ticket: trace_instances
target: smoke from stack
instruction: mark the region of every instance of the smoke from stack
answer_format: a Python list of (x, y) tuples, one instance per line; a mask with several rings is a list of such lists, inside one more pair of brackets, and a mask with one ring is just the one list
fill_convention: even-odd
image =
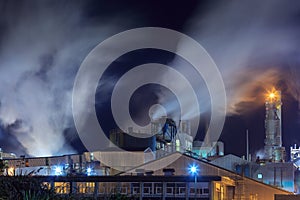
[(64, 130), (72, 125), (71, 97), (74, 79), (81, 62), (92, 47), (111, 34), (116, 29), (105, 21), (99, 27), (92, 20), (84, 22), (85, 16), (84, 10), (85, 6), (84, 2), (52, 1), (33, 1), (29, 2), (11, 1), (1, 1), (0, 6), (1, 13), (0, 22), (0, 61), (0, 109), (1, 135), (8, 132), (3, 139), (4, 143), (14, 137), (18, 142), (11, 142), (11, 149), (5, 150), (17, 152), (22, 147), (28, 155), (39, 156), (54, 155), (77, 152), (65, 142)]
[[(80, 64), (89, 51), (102, 40), (124, 29), (119, 24), (131, 25), (136, 16), (128, 14), (128, 18), (113, 17), (109, 20), (105, 19), (101, 23), (96, 23), (92, 20), (87, 20), (84, 11), (85, 5), (82, 1), (78, 3), (68, 2), (35, 2), (17, 3), (13, 1), (7, 1), (0, 4), (1, 13), (0, 28), (0, 116), (2, 132), (8, 132), (20, 142), (28, 154), (38, 156), (72, 152), (75, 151), (67, 146), (62, 132), (67, 128), (72, 126), (71, 95), (74, 79)], [(286, 91), (293, 95), (299, 102), (300, 71), (297, 67), (299, 63), (299, 29), (295, 17), (298, 12), (297, 8), (299, 3), (289, 4), (278, 0), (256, 1), (245, 2), (233, 1), (211, 6), (204, 11), (194, 12), (194, 16), (186, 22), (185, 32), (202, 44), (217, 64), (224, 80), (227, 96), (227, 109), (229, 114), (239, 114), (249, 111), (253, 111), (256, 105), (262, 105), (264, 91), (283, 81), (287, 84)], [(189, 79), (193, 85), (197, 85), (196, 91), (199, 101), (201, 114), (209, 113), (210, 109), (209, 96), (204, 82), (199, 76), (191, 75)], [(161, 90), (158, 94), (160, 104), (165, 105), (166, 112), (178, 116), (176, 104)], [(189, 98), (182, 89), (182, 95), (187, 97), (183, 104), (189, 112), (183, 114), (182, 118), (191, 120), (196, 116), (194, 105), (189, 104)], [(178, 62), (178, 57), (171, 61), (176, 68), (187, 74), (194, 73)], [(157, 78), (165, 79), (164, 74)], [(162, 111), (159, 115), (166, 114)], [(251, 102), (251, 108), (247, 107)]]
[[(220, 70), (225, 84), (227, 95), (227, 108), (228, 114), (239, 114), (252, 109), (264, 102), (264, 94), (269, 89), (283, 81), (286, 83), (288, 92), (293, 95), (295, 99), (299, 100), (299, 79), (300, 74), (298, 69), (299, 61), (295, 55), (299, 55), (299, 43), (298, 36), (300, 32), (296, 16), (298, 12), (295, 5), (288, 5), (284, 2), (278, 0), (262, 2), (258, 1), (244, 2), (235, 1), (223, 3), (209, 7), (207, 12), (195, 12), (193, 17), (188, 22), (186, 26), (186, 32), (204, 46), (216, 63)], [(202, 111), (209, 111), (209, 104), (204, 102), (200, 106)], [(206, 91), (206, 84), (201, 84), (198, 89), (198, 94)], [(251, 108), (246, 107), (248, 103), (251, 103)], [(178, 68), (182, 67), (178, 64)], [(176, 66), (176, 59), (174, 61)]]

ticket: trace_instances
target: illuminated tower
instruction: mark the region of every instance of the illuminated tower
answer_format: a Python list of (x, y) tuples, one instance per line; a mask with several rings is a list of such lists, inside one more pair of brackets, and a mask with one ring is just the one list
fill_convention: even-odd
[(285, 149), (282, 145), (281, 123), (281, 104), (282, 106), (281, 97), (281, 92), (277, 90), (273, 90), (267, 94), (265, 105), (266, 109), (265, 124), (265, 132), (266, 134), (264, 152), (265, 150), (265, 159), (269, 160), (273, 162), (284, 162), (285, 156)]

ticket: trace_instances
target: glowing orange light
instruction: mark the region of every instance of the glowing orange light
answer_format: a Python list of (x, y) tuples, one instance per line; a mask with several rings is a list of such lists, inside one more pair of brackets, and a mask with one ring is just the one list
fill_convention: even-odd
[(16, 170), (12, 167), (10, 167), (9, 169), (8, 167), (7, 174), (9, 176), (14, 176), (14, 170)]
[(269, 98), (273, 99), (274, 97), (275, 99), (275, 93), (271, 92), (269, 95)]
[(279, 98), (280, 100), (280, 92), (278, 91), (274, 88), (272, 88), (272, 90), (267, 91), (266, 96), (266, 100), (270, 102), (273, 102), (278, 100)]

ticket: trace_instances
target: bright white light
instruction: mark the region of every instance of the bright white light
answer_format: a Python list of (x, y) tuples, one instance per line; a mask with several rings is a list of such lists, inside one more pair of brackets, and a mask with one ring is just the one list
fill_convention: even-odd
[(260, 172), (258, 175), (257, 173), (257, 178), (260, 179), (264, 178), (263, 177), (263, 176)]
[(62, 173), (62, 167), (58, 166), (56, 166), (55, 169), (55, 174), (57, 175), (61, 175)]
[(92, 169), (91, 168), (87, 168), (87, 172), (89, 175), (92, 171)]
[(191, 167), (191, 172), (194, 173), (197, 171), (196, 167), (194, 166)]
[(198, 171), (198, 167), (195, 165), (191, 165), (193, 166), (190, 166), (189, 170), (191, 174), (196, 174)]

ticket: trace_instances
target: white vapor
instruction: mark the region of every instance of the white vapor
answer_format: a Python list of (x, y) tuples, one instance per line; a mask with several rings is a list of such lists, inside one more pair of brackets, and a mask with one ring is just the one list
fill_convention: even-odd
[[(299, 83), (300, 75), (297, 66), (300, 60), (294, 55), (299, 55), (299, 36), (300, 34), (299, 23), (296, 17), (299, 12), (300, 2), (293, 1), (294, 4), (278, 0), (256, 1), (243, 2), (236, 0), (234, 1), (223, 1), (213, 6), (209, 7), (204, 11), (195, 12), (193, 16), (186, 24), (186, 33), (200, 43), (205, 48), (216, 63), (222, 75), (226, 89), (227, 101), (227, 114), (239, 114), (246, 110), (253, 110), (256, 105), (264, 105), (264, 92), (276, 86), (282, 79), (287, 85), (289, 91), (299, 102)], [(205, 93), (207, 87), (203, 82), (200, 86), (195, 78), (189, 77), (191, 82), (197, 86), (197, 92), (201, 98), (207, 98), (200, 94)], [(199, 104), (201, 111), (205, 113), (210, 111), (210, 105), (206, 100)], [(189, 71), (190, 69), (177, 62), (176, 58), (172, 63), (179, 69)], [(252, 108), (240, 108), (239, 105), (244, 102), (252, 102)], [(194, 105), (186, 104), (192, 112)], [(187, 118), (193, 118), (193, 111)], [(214, 78), (213, 73), (211, 78)]]
[[(141, 19), (127, 13), (128, 17), (112, 17), (99, 20), (87, 19), (83, 12), (85, 5), (85, 1), (33, 1), (18, 4), (18, 1), (1, 1), (0, 6), (0, 117), (1, 128), (6, 129), (16, 137), (30, 155), (41, 156), (71, 153), (75, 151), (65, 143), (64, 130), (70, 126), (72, 118), (72, 112), (71, 108), (73, 83), (78, 69), (85, 56), (100, 42), (109, 37), (134, 25)], [(299, 41), (300, 29), (299, 22), (293, 18), (298, 15), (300, 2), (287, 3), (279, 0), (253, 1), (234, 1), (223, 1), (200, 12), (195, 12), (192, 18), (185, 25), (185, 33), (195, 39), (205, 48), (216, 63), (223, 77), (227, 94), (227, 109), (231, 115), (239, 112), (239, 105), (243, 102), (251, 102), (262, 105), (261, 98), (256, 96), (258, 88), (268, 89), (282, 80), (286, 82), (289, 91), (298, 101), (300, 97), (299, 85), (300, 75), (298, 67), (299, 63)], [(182, 73), (187, 75), (199, 98), (200, 110), (202, 114), (210, 111), (210, 104), (206, 86), (194, 73), (175, 57), (171, 64)], [(157, 95), (167, 114), (172, 114), (176, 118), (177, 103), (163, 92)], [(179, 82), (172, 80), (187, 99), (183, 104), (188, 112), (184, 114), (183, 118), (192, 120), (196, 115), (194, 107), (190, 102), (189, 96)], [(167, 77), (163, 74), (157, 79), (164, 79)], [(81, 110), (86, 111), (84, 101)], [(152, 114), (164, 115), (165, 112)], [(289, 71), (282, 68), (289, 67)], [(103, 99), (108, 97), (105, 93)]]
[(79, 66), (82, 60), (86, 55), (90, 49), (114, 30), (104, 24), (101, 26), (94, 26), (93, 22), (82, 23), (83, 14), (82, 12), (83, 2), (70, 2), (36, 1), (17, 4), (13, 2), (6, 2), (0, 5), (2, 9), (0, 22), (4, 24), (5, 29), (1, 35), (0, 52), (0, 120), (3, 128), (8, 130), (13, 134), (26, 150), (24, 153), (34, 156), (56, 155), (76, 152), (71, 147), (67, 145), (63, 134), (65, 129), (69, 127), (72, 119), (71, 102), (72, 102), (71, 95), (74, 79)]

